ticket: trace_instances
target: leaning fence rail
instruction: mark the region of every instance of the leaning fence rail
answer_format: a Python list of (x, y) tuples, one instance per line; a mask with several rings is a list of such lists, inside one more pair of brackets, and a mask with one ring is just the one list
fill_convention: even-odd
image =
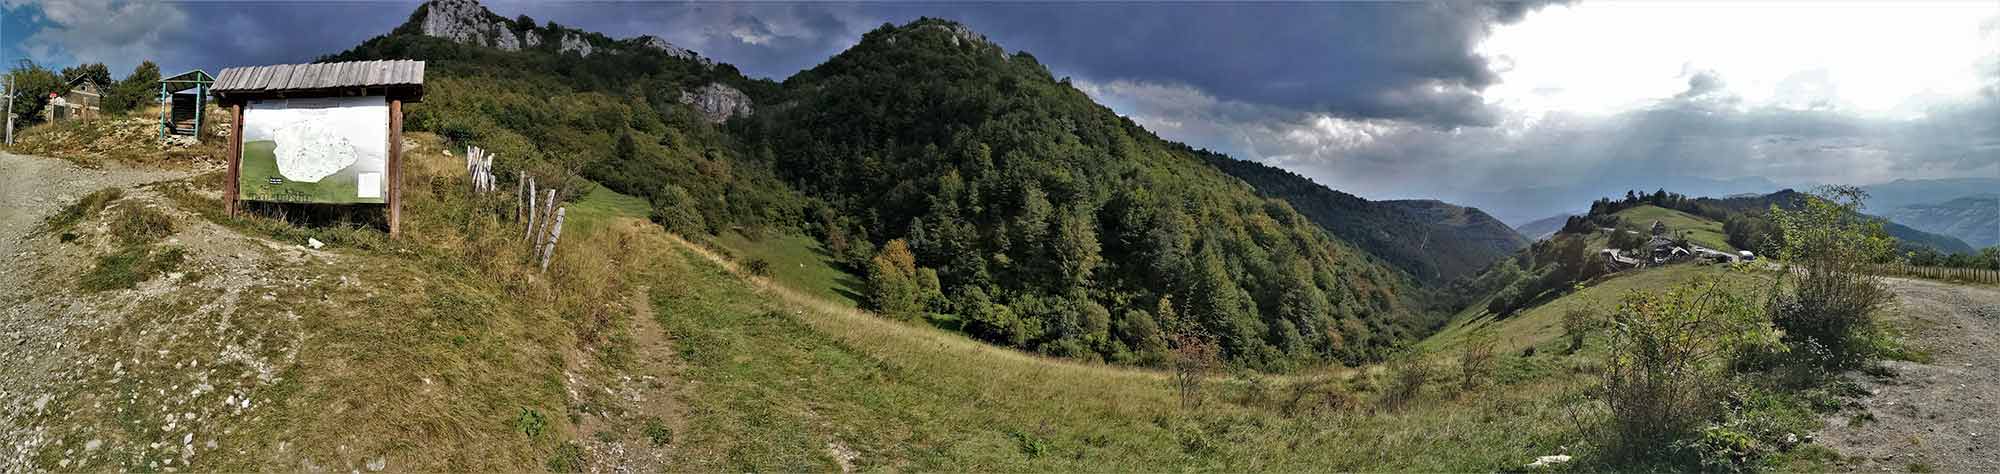
[[(531, 265), (539, 255), (539, 269), (545, 273), (553, 257), (561, 234), (566, 208), (559, 205), (561, 193), (556, 187), (538, 188), (535, 177), (523, 170), (516, 173), (516, 199), (513, 215), (517, 223), (523, 230), (523, 239), (529, 243), (529, 255)], [(495, 159), (498, 155), (477, 147), (468, 147), (465, 154), (465, 163), (470, 190), (475, 196), (500, 190), (498, 174), (494, 172)]]

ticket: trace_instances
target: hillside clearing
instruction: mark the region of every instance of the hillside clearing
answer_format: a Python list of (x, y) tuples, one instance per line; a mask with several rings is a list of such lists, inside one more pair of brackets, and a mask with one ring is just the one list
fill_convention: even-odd
[(1615, 274), (1581, 290), (1519, 312), (1504, 319), (1497, 319), (1485, 310), (1485, 305), (1474, 305), (1458, 315), (1437, 333), (1416, 345), (1420, 351), (1441, 352), (1464, 346), (1473, 338), (1494, 338), (1497, 351), (1518, 352), (1533, 346), (1539, 351), (1560, 351), (1563, 347), (1562, 314), (1573, 309), (1585, 309), (1603, 314), (1614, 310), (1625, 293), (1632, 291), (1660, 292), (1679, 283), (1700, 278), (1723, 279), (1741, 289), (1769, 282), (1769, 276), (1762, 273), (1741, 271), (1722, 266), (1684, 265), (1654, 267), (1628, 271)]
[[(1165, 372), (1047, 358), (985, 344), (950, 331), (884, 319), (836, 301), (731, 270), (733, 264), (617, 210), (575, 234), (545, 282), (514, 270), (512, 245), (477, 255), (455, 249), (487, 248), (492, 231), (455, 186), (440, 196), (412, 189), (411, 241), (395, 244), (366, 237), (369, 231), (297, 228), (263, 218), (229, 219), (217, 213), (213, 174), (134, 190), (109, 206), (158, 205), (175, 219), (177, 231), (154, 245), (185, 246), (189, 261), (173, 274), (61, 306), (66, 289), (50, 286), (27, 296), (9, 317), (97, 321), (36, 339), (32, 350), (47, 352), (9, 380), (47, 380), (47, 386), (9, 388), (5, 434), (12, 462), (50, 469), (349, 470), (512, 470), (579, 465), (604, 470), (661, 465), (697, 470), (837, 470), (845, 463), (859, 469), (1082, 470), (1114, 465), (1175, 469), (1501, 469), (1584, 443), (1580, 386), (1518, 377), (1470, 392), (1428, 387), (1397, 411), (1376, 408), (1383, 371), (1332, 369), (1279, 377), (1216, 375), (1201, 410), (1183, 411)], [(38, 238), (34, 281), (65, 281), (89, 265), (77, 263), (107, 249)], [(452, 176), (454, 166), (431, 137), (415, 136), (412, 177)], [(1510, 363), (1534, 371), (1579, 371), (1558, 359)], [(331, 243), (324, 251), (302, 248), (303, 234)], [(602, 320), (558, 317), (554, 308), (598, 315)], [(79, 241), (107, 243), (117, 240), (94, 229)], [(612, 275), (625, 276), (584, 286), (566, 282)], [(588, 301), (604, 309), (580, 312), (569, 300)], [(80, 228), (102, 229), (96, 217)]]
[(1698, 245), (1721, 251), (1733, 253), (1739, 250), (1728, 243), (1728, 239), (1721, 223), (1683, 212), (1651, 205), (1644, 205), (1614, 213), (1628, 224), (1638, 226), (1644, 233), (1654, 221), (1662, 222), (1669, 230), (1669, 236), (1678, 236), (1685, 231), (1688, 240)]

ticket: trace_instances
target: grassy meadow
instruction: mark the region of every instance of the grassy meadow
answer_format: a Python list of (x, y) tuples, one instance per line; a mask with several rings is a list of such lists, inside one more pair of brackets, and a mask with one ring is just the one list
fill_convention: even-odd
[(1658, 221), (1663, 223), (1670, 231), (1669, 235), (1677, 235), (1686, 231), (1688, 240), (1698, 245), (1726, 252), (1736, 252), (1738, 249), (1728, 243), (1722, 223), (1679, 211), (1650, 205), (1646, 205), (1624, 210), (1614, 214), (1630, 224), (1638, 226), (1642, 232), (1647, 231), (1653, 222)]
[[(1518, 469), (1542, 455), (1576, 454), (1580, 470), (1619, 468), (1593, 462), (1607, 410), (1592, 398), (1603, 350), (1595, 340), (1575, 354), (1562, 352), (1560, 314), (1577, 305), (1609, 311), (1626, 290), (1655, 291), (1680, 281), (1705, 277), (1754, 283), (1756, 275), (1688, 265), (1626, 273), (1501, 321), (1472, 309), (1396, 363), (1355, 368), (1323, 367), (1281, 375), (1214, 370), (1186, 400), (1168, 371), (1056, 359), (986, 344), (928, 324), (893, 321), (855, 308), (853, 277), (840, 272), (812, 239), (775, 232), (756, 238), (726, 231), (709, 246), (693, 244), (648, 222), (645, 202), (599, 188), (568, 204), (570, 222), (549, 272), (536, 272), (511, 216), (512, 194), (470, 196), (458, 163), (435, 136), (415, 133), (407, 189), (405, 238), (390, 241), (375, 228), (297, 225), (269, 217), (221, 215), (217, 173), (156, 188), (186, 214), (255, 238), (284, 243), (254, 249), (281, 278), (231, 288), (220, 256), (193, 249), (183, 270), (208, 283), (167, 290), (127, 318), (89, 335), (82, 350), (125, 365), (85, 370), (47, 416), (70, 427), (35, 460), (50, 469), (358, 470), (384, 459), (390, 470), (576, 470), (614, 454), (597, 446), (654, 446), (666, 468), (696, 471), (952, 470), (957, 471), (1250, 471), (1501, 471)], [(251, 355), (195, 373), (180, 358), (147, 356), (155, 349), (176, 355), (244, 351)], [(665, 398), (634, 399), (610, 395), (623, 381), (655, 376)], [(1477, 341), (1494, 341), (1492, 364), (1471, 370), (1460, 360)], [(147, 446), (153, 440), (181, 441), (181, 433), (198, 433), (191, 456)], [(62, 467), (85, 442), (101, 438), (109, 447)], [(330, 244), (323, 254), (288, 249), (309, 236)], [(163, 425), (151, 414), (163, 411), (201, 413)], [(209, 327), (231, 328), (207, 337), (162, 337)], [(767, 262), (762, 276), (745, 269), (750, 261)], [(176, 396), (204, 383), (217, 388)]]

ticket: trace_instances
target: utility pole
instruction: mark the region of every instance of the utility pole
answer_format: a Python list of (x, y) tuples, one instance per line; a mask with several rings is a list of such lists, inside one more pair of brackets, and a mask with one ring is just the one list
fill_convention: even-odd
[(14, 100), (16, 93), (14, 89), (14, 75), (9, 72), (6, 90), (6, 119), (5, 144), (10, 146), (14, 143), (13, 134), (15, 117), (12, 111)]

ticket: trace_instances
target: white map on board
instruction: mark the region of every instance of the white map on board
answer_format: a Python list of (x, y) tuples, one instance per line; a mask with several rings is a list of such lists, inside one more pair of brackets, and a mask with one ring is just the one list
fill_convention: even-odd
[[(273, 152), (278, 172), (288, 181), (314, 183), (351, 167), (358, 173), (384, 173), (387, 136), (387, 103), (382, 96), (265, 100), (252, 103), (246, 110), (245, 141), (270, 140), (276, 142)], [(380, 196), (380, 189), (369, 189), (365, 193)]]
[(299, 120), (275, 131), (276, 146), (274, 152), (278, 172), (288, 180), (300, 182), (316, 182), (354, 164), (358, 155), (356, 148), (348, 137), (330, 130), (330, 126), (321, 120)]

